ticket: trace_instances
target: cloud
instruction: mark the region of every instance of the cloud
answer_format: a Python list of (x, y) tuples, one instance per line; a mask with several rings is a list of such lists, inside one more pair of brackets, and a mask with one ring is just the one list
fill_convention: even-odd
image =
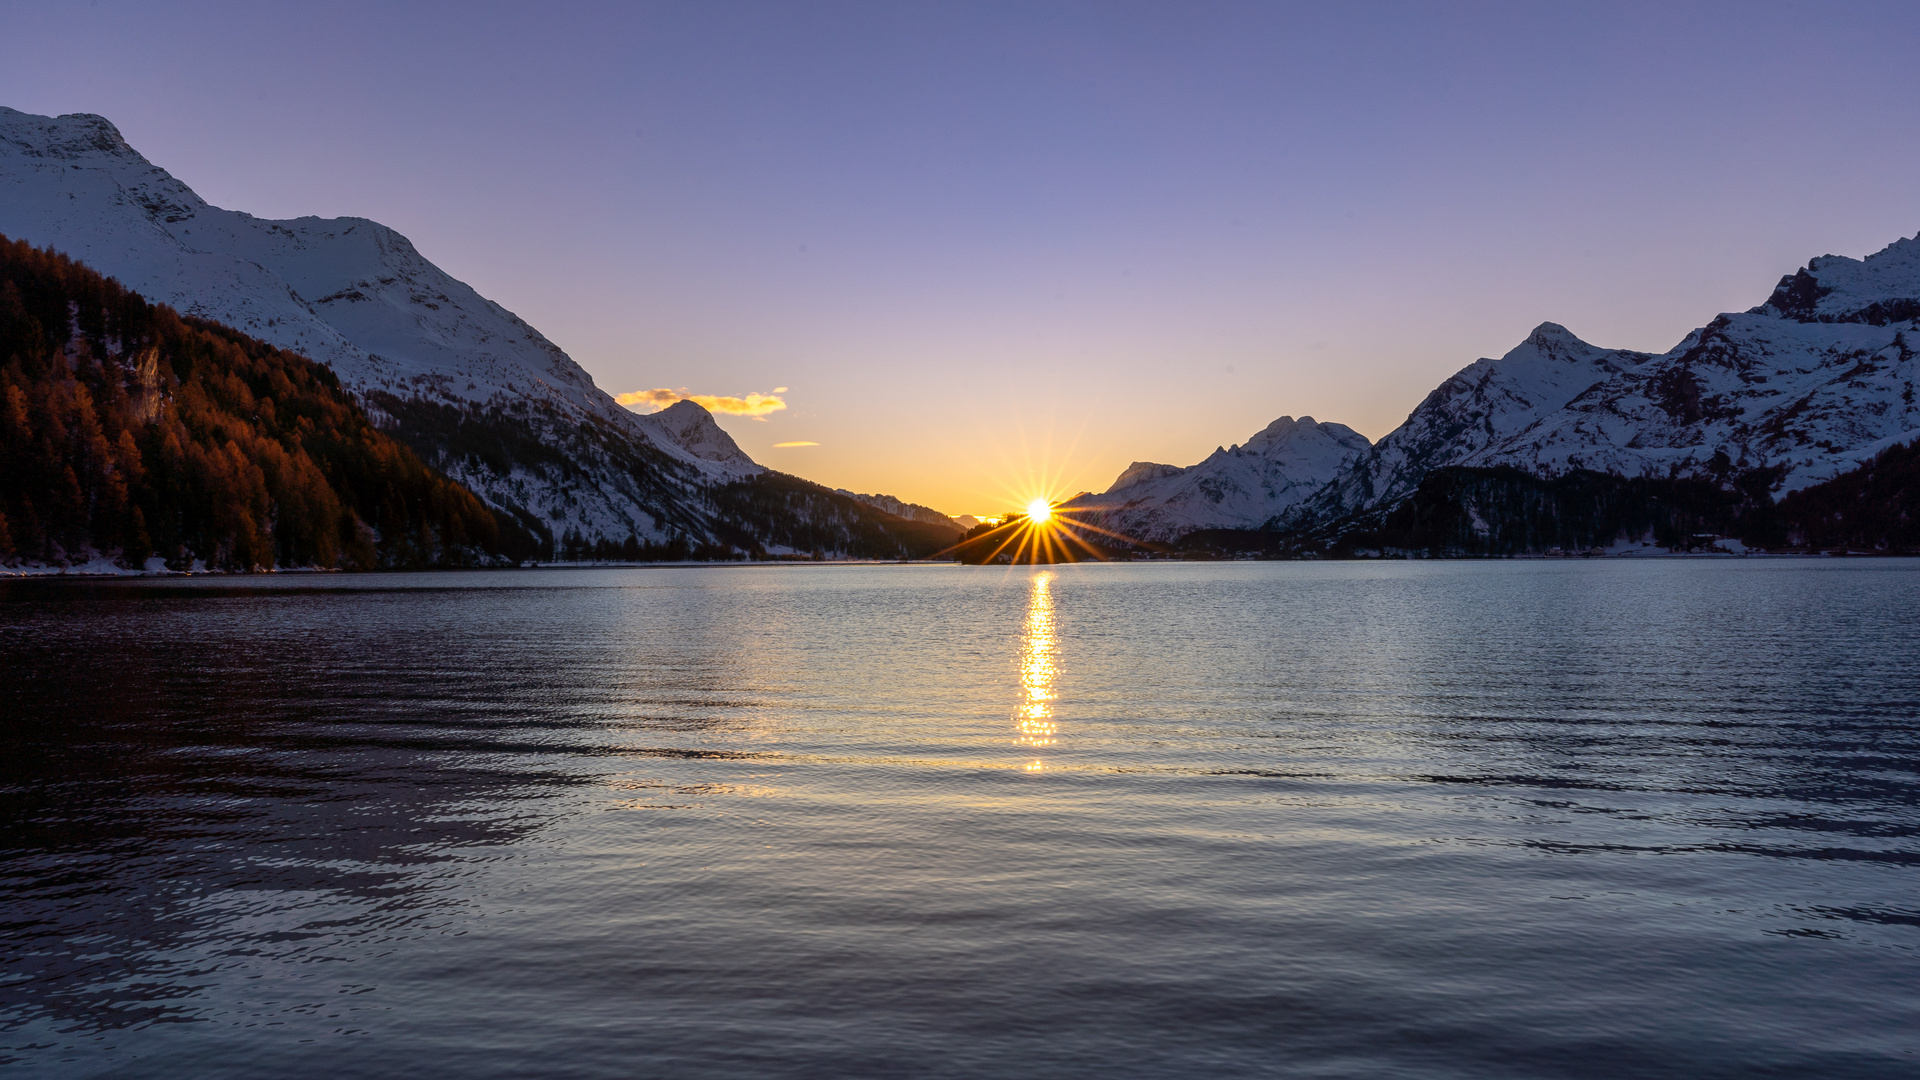
[(616, 396), (617, 403), (624, 406), (646, 406), (656, 409), (663, 408), (681, 399), (681, 395), (671, 390), (661, 388), (651, 390), (622, 393)]
[(773, 444), (773, 448), (787, 448), (819, 446), (819, 442), (809, 441), (793, 441)]
[(623, 406), (642, 407), (657, 411), (682, 400), (692, 400), (711, 412), (745, 416), (763, 421), (766, 414), (786, 409), (786, 402), (779, 395), (786, 392), (788, 388), (779, 386), (772, 395), (750, 392), (743, 396), (706, 395), (689, 393), (684, 387), (677, 391), (661, 388), (617, 394), (616, 401)]

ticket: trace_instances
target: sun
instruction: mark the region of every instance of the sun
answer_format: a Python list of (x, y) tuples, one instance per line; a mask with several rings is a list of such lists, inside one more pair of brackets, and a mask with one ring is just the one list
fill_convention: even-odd
[(1032, 524), (1039, 525), (1045, 524), (1052, 518), (1052, 509), (1048, 501), (1043, 498), (1035, 498), (1026, 505), (1026, 514), (1028, 519)]

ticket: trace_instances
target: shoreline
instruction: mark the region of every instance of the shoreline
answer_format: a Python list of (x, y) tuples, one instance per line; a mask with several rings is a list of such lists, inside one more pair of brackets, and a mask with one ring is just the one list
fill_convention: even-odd
[[(0, 581), (93, 580), (97, 581), (213, 577), (252, 578), (338, 574), (393, 574), (551, 570), (904, 566), (969, 566), (956, 560), (763, 560), (644, 562), (549, 562), (502, 566), (440, 567), (347, 570), (338, 568), (298, 567), (251, 571), (199, 568), (190, 570), (105, 568), (101, 559), (71, 567), (0, 566)], [(1834, 552), (1670, 552), (1593, 555), (1552, 555), (1536, 553), (1505, 555), (1415, 556), (1379, 555), (1340, 559), (1143, 559), (1081, 560), (1053, 563), (977, 564), (984, 567), (1076, 565), (1186, 565), (1200, 563), (1333, 562), (1504, 562), (1508, 561), (1605, 562), (1664, 560), (1819, 560), (1857, 558), (1916, 558), (1911, 553), (1858, 551)]]

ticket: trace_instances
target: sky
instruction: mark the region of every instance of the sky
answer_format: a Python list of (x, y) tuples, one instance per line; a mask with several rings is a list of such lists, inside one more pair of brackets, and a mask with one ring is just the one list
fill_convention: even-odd
[(978, 515), (1105, 486), (1132, 460), (1190, 464), (1286, 415), (1341, 422), (1378, 439), (1451, 373), (1554, 320), (1594, 344), (1662, 352), (1717, 313), (1761, 304), (1778, 278), (1823, 253), (1863, 256), (1920, 227), (1920, 4), (1017, 3), (193, 4), (0, 2), (7, 38), (0, 104), (34, 113), (102, 113), (143, 153), (215, 204), (267, 217), (362, 215), (398, 229), (428, 258), (536, 326), (612, 392), (650, 409), (667, 389), (743, 410), (720, 421), (756, 461), (824, 483)]

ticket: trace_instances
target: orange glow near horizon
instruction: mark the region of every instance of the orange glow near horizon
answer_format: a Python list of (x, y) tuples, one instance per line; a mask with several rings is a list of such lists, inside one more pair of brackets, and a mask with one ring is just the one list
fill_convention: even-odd
[(1047, 564), (1091, 560), (1098, 561), (1109, 557), (1109, 552), (1096, 547), (1086, 533), (1109, 538), (1124, 548), (1133, 542), (1128, 538), (1087, 521), (1088, 511), (1063, 509), (1053, 505), (1044, 497), (1035, 497), (1027, 502), (1025, 514), (1015, 513), (995, 521), (991, 532), (966, 544), (992, 545), (982, 558), (967, 560), (985, 563), (1004, 562), (1015, 565)]
[(1111, 546), (1126, 549), (1134, 542), (1095, 523), (1100, 514), (1090, 508), (1066, 508), (1060, 505), (1078, 496), (1062, 494), (1063, 461), (1073, 458), (1078, 434), (1058, 454), (1050, 429), (1040, 445), (1032, 445), (1023, 436), (1016, 456), (1011, 445), (998, 448), (1006, 459), (1002, 475), (1009, 478), (1003, 490), (1008, 502), (1024, 510), (979, 516), (994, 528), (985, 535), (963, 543), (966, 561), (1023, 565), (1105, 559), (1109, 555), (1094, 543), (1102, 536), (1116, 542)]

